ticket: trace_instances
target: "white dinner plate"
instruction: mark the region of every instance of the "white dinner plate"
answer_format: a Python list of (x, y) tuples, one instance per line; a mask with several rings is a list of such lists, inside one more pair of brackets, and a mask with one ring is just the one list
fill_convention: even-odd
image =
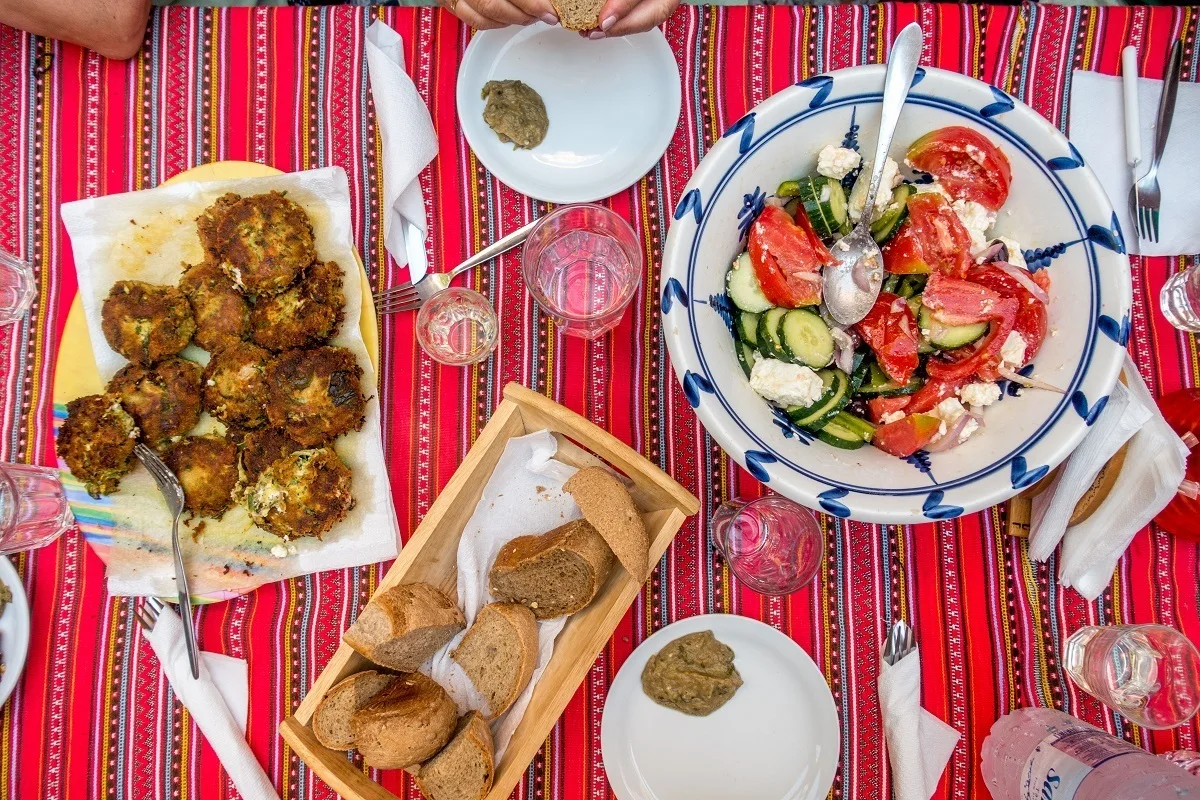
[(0, 653), (2, 653), (5, 670), (0, 676), (0, 705), (6, 702), (16, 686), (24, 667), (30, 640), (30, 614), (27, 600), (20, 577), (8, 558), (0, 556), (0, 580), (12, 591), (12, 599), (0, 616)]
[[(681, 101), (679, 67), (660, 29), (630, 36), (592, 41), (560, 27), (538, 23), (477, 33), (470, 42), (460, 66), (457, 83), (457, 109), (463, 132), (478, 157), (499, 179), (528, 196), (553, 203), (591, 202), (608, 197), (638, 181), (661, 158), (677, 127)], [(519, 79), (538, 92), (546, 106), (549, 126), (545, 140), (527, 151), (502, 142), (483, 120), (482, 88), (490, 80)]]
[[(602, 759), (613, 791), (620, 800), (728, 800), (733, 797), (760, 800), (813, 800), (826, 797), (833, 783), (840, 750), (839, 722), (833, 698), (822, 674), (807, 653), (787, 636), (759, 621), (735, 615), (715, 614), (688, 618), (665, 627), (642, 643), (622, 666), (607, 695), (602, 722)], [(706, 717), (693, 717), (654, 703), (641, 689), (641, 674), (649, 658), (675, 638), (707, 629), (735, 652), (734, 664), (745, 683), (725, 705)]]

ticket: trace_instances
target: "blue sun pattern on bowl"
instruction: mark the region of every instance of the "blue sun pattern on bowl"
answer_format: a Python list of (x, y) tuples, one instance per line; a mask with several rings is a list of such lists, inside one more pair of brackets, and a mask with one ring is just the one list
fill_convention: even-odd
[[(859, 150), (860, 104), (880, 102), (878, 92), (834, 97), (836, 74), (812, 76), (796, 85), (807, 92), (788, 106), (800, 110), (768, 126), (754, 109), (729, 128), (707, 157), (722, 156), (717, 179), (693, 180), (674, 211), (673, 237), (683, 238), (687, 267), (683, 273), (669, 274), (665, 257), (661, 307), (664, 319), (695, 352), (682, 378), (686, 398), (708, 427), (707, 414), (733, 424), (751, 446), (716, 439), (758, 480), (837, 517), (866, 516), (876, 521), (915, 522), (913, 507), (893, 513), (873, 509), (871, 498), (922, 497), (917, 518), (946, 521), (981, 506), (972, 495), (973, 488), (1004, 468), (1006, 489), (1001, 500), (1043, 478), (1053, 466), (1046, 463), (1030, 464), (1030, 454), (1070, 408), (1086, 427), (1094, 424), (1107, 402), (1110, 385), (1091, 402), (1083, 386), (1101, 340), (1123, 348), (1129, 338), (1128, 287), (1106, 299), (1120, 314), (1100, 313), (1102, 302), (1096, 251), (1089, 248), (1084, 256), (1091, 272), (1092, 291), (1084, 352), (1062, 402), (1035, 432), (999, 458), (972, 473), (940, 483), (934, 472), (937, 458), (922, 450), (902, 461), (929, 480), (924, 491), (914, 486), (894, 490), (833, 479), (795, 460), (796, 453), (773, 447), (741, 418), (711, 374), (697, 335), (697, 326), (710, 324), (699, 318), (714, 311), (726, 329), (731, 329), (734, 311), (723, 294), (698, 299), (688, 290), (695, 278), (696, 251), (707, 224), (732, 224), (728, 220), (708, 219), (708, 213), (741, 165), (772, 139), (812, 114), (847, 108), (851, 117), (841, 145)], [(1077, 238), (1030, 248), (1023, 253), (1032, 270), (1045, 269), (1073, 247), (1094, 248), (1124, 255), (1124, 239), (1116, 214), (1109, 209), (1107, 223), (1084, 221), (1078, 201), (1058, 176), (1085, 172), (1094, 180), (1075, 147), (1058, 136), (1059, 154), (1045, 155), (999, 121), (1018, 108), (1013, 98), (995, 87), (987, 87), (991, 100), (974, 108), (930, 94), (911, 95), (908, 101), (976, 120), (984, 130), (999, 136), (1056, 178), (1058, 192), (1081, 230)], [(790, 422), (781, 410), (771, 407), (771, 423), (789, 446), (802, 445), (801, 451), (833, 450)], [(740, 242), (768, 196), (757, 186), (742, 195), (736, 222)], [(933, 73), (941, 82), (967, 79), (921, 68), (913, 81), (914, 87)], [(1003, 380), (1002, 397), (1019, 397), (1019, 386)], [(675, 365), (680, 366), (673, 340), (667, 339)], [(1032, 363), (1019, 371), (1027, 376), (1034, 372)]]

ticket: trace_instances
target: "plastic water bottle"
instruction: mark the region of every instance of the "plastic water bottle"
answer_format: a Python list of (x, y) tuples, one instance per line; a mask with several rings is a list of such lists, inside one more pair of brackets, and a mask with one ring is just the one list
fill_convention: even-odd
[(994, 800), (1179, 800), (1185, 798), (1200, 800), (1200, 780), (1174, 763), (1142, 750), (1099, 729), (1057, 710), (1041, 708), (1017, 709), (996, 721), (982, 747), (982, 774)]

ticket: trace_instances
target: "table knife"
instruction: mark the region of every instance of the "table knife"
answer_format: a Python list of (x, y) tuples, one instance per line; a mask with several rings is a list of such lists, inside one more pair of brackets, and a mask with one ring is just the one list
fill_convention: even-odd
[(1130, 170), (1131, 184), (1129, 199), (1130, 213), (1133, 224), (1137, 224), (1139, 213), (1136, 186), (1138, 179), (1138, 167), (1141, 162), (1140, 125), (1138, 102), (1138, 74), (1137, 51), (1131, 44), (1122, 50), (1122, 74), (1124, 109), (1124, 126), (1127, 164)]

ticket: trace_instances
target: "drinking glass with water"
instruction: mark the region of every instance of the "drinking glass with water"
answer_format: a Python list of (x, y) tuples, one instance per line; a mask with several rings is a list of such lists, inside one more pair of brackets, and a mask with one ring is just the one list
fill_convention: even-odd
[(711, 537), (737, 578), (753, 590), (765, 595), (787, 595), (800, 589), (813, 579), (820, 564), (824, 540), (819, 524), (811, 511), (783, 497), (769, 495), (749, 502), (732, 501), (722, 504), (714, 514), (711, 525)]
[(6, 325), (19, 320), (26, 314), (32, 303), (36, 290), (32, 268), (28, 263), (0, 250), (0, 325)]
[(1063, 660), (1066, 671), (1072, 680), (1088, 693), (1133, 722), (1149, 729), (1165, 729), (1174, 727), (1191, 719), (1200, 707), (1200, 652), (1179, 630), (1161, 625), (1143, 624), (1139, 625), (1087, 626), (1075, 632), (1065, 643)]
[(42, 546), (49, 543), (75, 524), (58, 471), (50, 468), (0, 462), (0, 554), (7, 554)]

